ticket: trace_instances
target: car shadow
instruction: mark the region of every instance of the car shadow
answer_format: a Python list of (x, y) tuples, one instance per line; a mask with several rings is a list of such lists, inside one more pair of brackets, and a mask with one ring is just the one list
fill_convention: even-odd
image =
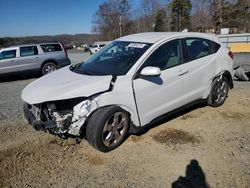
[(140, 136), (146, 133), (150, 130), (156, 127), (157, 127), (162, 124), (167, 123), (167, 122), (184, 115), (194, 110), (207, 106), (207, 104), (205, 100), (203, 100), (193, 104), (189, 104), (164, 115), (154, 120), (144, 128), (134, 135)]
[(203, 171), (199, 163), (196, 159), (192, 159), (190, 163), (190, 164), (187, 165), (186, 170), (185, 176), (180, 176), (177, 180), (172, 183), (172, 188), (208, 188), (210, 187), (206, 181), (205, 173)]
[(17, 81), (24, 80), (33, 79), (41, 77), (41, 75), (39, 74), (30, 74), (32, 73), (25, 75), (8, 75), (0, 76), (0, 83), (7, 82)]

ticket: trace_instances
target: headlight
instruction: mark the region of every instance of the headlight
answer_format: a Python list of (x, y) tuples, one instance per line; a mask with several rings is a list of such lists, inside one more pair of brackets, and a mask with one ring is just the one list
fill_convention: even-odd
[(82, 102), (80, 107), (79, 114), (81, 116), (86, 116), (91, 110), (91, 101), (89, 100), (84, 101)]

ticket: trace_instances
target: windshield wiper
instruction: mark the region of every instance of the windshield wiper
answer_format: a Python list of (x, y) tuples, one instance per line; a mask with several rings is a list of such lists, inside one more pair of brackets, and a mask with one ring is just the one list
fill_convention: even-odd
[(89, 72), (85, 70), (87, 69), (81, 69), (83, 70), (79, 70), (78, 69), (79, 73), (87, 75), (94, 75)]
[(75, 71), (75, 70), (79, 69), (79, 67), (81, 63), (77, 63), (79, 64), (74, 64), (69, 67), (69, 68), (71, 71)]

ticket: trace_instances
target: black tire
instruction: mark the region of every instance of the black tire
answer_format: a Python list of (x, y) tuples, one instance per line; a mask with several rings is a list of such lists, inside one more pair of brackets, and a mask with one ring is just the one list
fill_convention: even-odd
[(229, 87), (230, 89), (229, 82), (226, 77), (221, 78), (223, 79), (218, 78), (214, 79), (211, 85), (211, 90), (209, 95), (208, 98), (207, 102), (209, 106), (215, 107), (219, 107), (219, 106), (223, 105), (228, 95)]
[(105, 152), (111, 151), (121, 145), (126, 138), (128, 131), (130, 123), (130, 118), (128, 113), (119, 107), (115, 106), (108, 106), (110, 107), (105, 107), (98, 110), (92, 114), (87, 124), (86, 133), (86, 137), (89, 143), (95, 148), (100, 151)]
[(54, 71), (58, 69), (57, 65), (55, 63), (51, 62), (48, 62), (43, 65), (41, 71), (43, 76), (44, 75), (45, 75)]

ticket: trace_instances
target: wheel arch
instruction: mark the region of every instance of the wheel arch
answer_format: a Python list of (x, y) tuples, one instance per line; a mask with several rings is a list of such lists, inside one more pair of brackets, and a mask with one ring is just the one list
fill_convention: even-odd
[(226, 77), (229, 82), (230, 88), (231, 89), (233, 89), (234, 85), (232, 76), (230, 72), (228, 71), (224, 71), (223, 73), (223, 77)]
[[(97, 111), (101, 109), (114, 106), (119, 107), (127, 113), (128, 113), (130, 119), (129, 132), (131, 132), (130, 130), (135, 126), (133, 122), (135, 121), (133, 117), (133, 111), (126, 106), (125, 105), (115, 104), (111, 104), (109, 105), (101, 106), (98, 108), (97, 108), (90, 113), (86, 118), (86, 119), (80, 129), (80, 135), (81, 135), (85, 134), (86, 128), (86, 127), (91, 116)], [(134, 115), (136, 115), (135, 113)]]
[(222, 76), (223, 77), (227, 78), (227, 79), (229, 83), (230, 89), (233, 89), (234, 85), (232, 76), (230, 72), (228, 71), (223, 71), (221, 72), (214, 77), (212, 81), (212, 82), (216, 79)]
[(54, 59), (47, 59), (41, 64), (40, 68), (42, 69), (43, 66), (47, 63), (53, 63), (57, 66), (58, 66), (58, 62)]

